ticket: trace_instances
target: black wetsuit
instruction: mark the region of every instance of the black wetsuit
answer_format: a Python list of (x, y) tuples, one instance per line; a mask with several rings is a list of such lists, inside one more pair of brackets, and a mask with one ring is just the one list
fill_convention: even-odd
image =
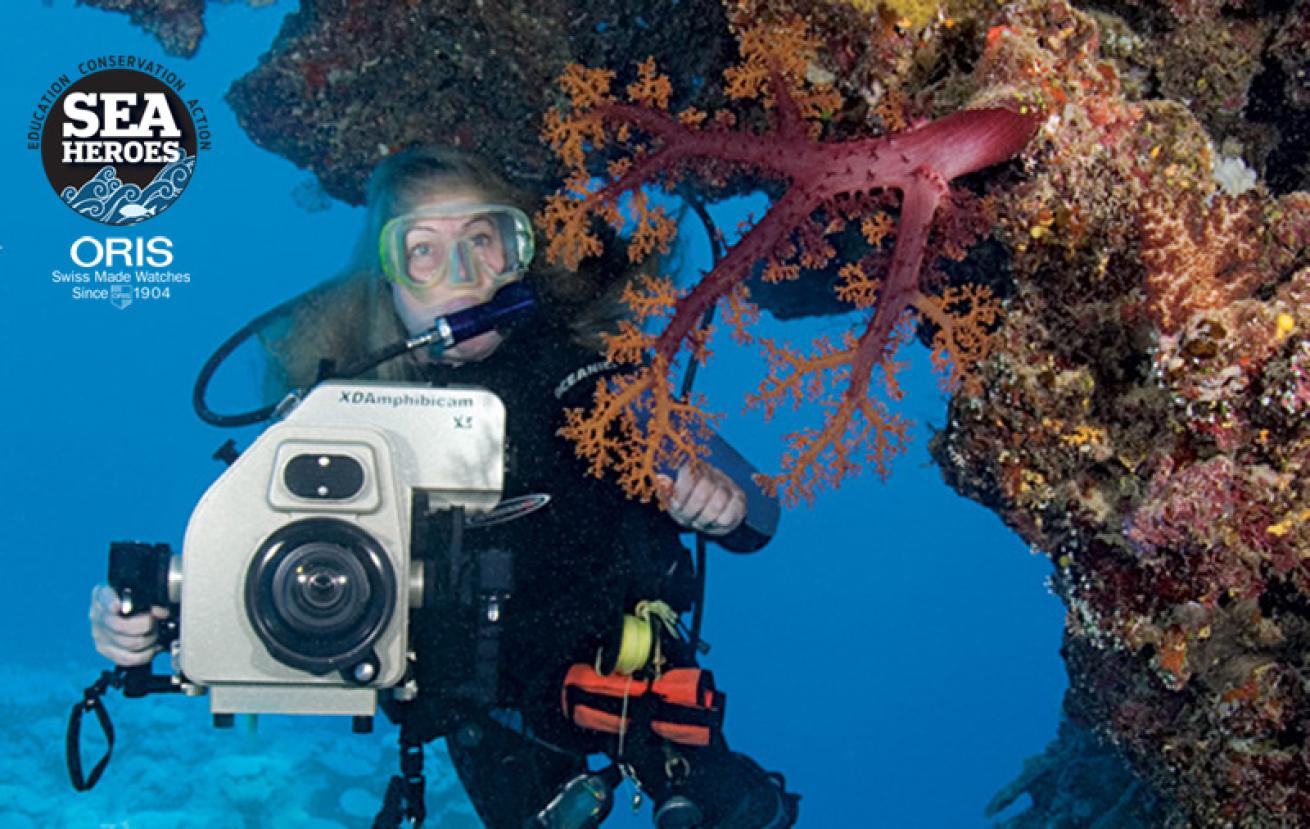
[[(586, 406), (600, 373), (572, 381), (603, 361), (596, 354), (570, 343), (564, 333), (538, 321), (514, 333), (488, 360), (456, 367), (426, 366), (426, 380), (438, 386), (467, 385), (490, 389), (503, 400), (507, 413), (505, 498), (543, 494), (551, 498), (545, 506), (511, 521), (488, 527), (461, 526), (459, 547), (464, 565), (451, 569), (446, 555), (454, 529), (448, 514), (431, 521), (415, 542), (439, 562), (435, 606), (416, 612), (413, 638), (420, 698), (406, 706), (427, 739), (446, 735), (451, 759), (481, 818), (492, 829), (521, 829), (584, 766), (587, 753), (616, 751), (615, 737), (575, 727), (561, 711), (561, 685), (570, 665), (593, 662), (599, 645), (620, 630), (622, 615), (641, 600), (661, 599), (681, 613), (690, 610), (695, 591), (692, 561), (673, 522), (655, 506), (629, 500), (611, 480), (590, 477), (569, 442), (557, 435), (567, 406)], [(704, 749), (667, 746), (656, 737), (629, 733), (622, 757), (657, 804), (680, 792), (697, 803), (707, 817), (704, 825), (758, 829), (791, 824), (729, 814), (775, 794), (779, 788), (753, 762), (729, 751), (720, 738)], [(513, 563), (513, 588), (501, 616), (496, 688), (471, 688), (469, 678), (488, 654), (476, 651), (476, 577), (478, 555), (491, 549), (508, 551)], [(674, 644), (667, 654), (675, 665), (695, 663), (691, 647)], [(665, 773), (671, 749), (688, 760), (673, 780)]]

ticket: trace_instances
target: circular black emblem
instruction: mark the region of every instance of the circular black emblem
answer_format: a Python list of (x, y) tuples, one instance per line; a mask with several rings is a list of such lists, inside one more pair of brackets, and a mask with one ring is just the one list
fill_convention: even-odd
[(158, 78), (131, 69), (113, 69), (87, 74), (62, 92), (45, 122), (41, 138), (41, 150), (46, 176), (63, 202), (82, 215), (108, 225), (119, 226), (135, 224), (160, 214), (176, 201), (193, 176), (197, 150), (196, 127), (186, 105), (176, 91)]

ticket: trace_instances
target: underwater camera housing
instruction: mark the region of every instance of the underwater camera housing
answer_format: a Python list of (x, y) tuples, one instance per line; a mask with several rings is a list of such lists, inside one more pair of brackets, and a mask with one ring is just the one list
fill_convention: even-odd
[(284, 420), (266, 430), (205, 493), (188, 521), (181, 558), (173, 560), (169, 597), (181, 604), (179, 636), (173, 647), (183, 686), (208, 689), (214, 715), (241, 713), (327, 714), (366, 717), (375, 713), (378, 691), (404, 684), (410, 649), (407, 637), (409, 610), (423, 605), (424, 586), (432, 580), (410, 553), (414, 512), (461, 508), (472, 513), (489, 510), (499, 502), (504, 474), (505, 410), (501, 400), (486, 390), (356, 382), (328, 382), (315, 387)]

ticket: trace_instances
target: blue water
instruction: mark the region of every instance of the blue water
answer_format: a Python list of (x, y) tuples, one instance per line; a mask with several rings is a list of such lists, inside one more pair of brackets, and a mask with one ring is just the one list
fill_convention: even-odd
[[(122, 16), (74, 5), (70, 0), (24, 0), (0, 10), (0, 46), (7, 68), (0, 92), (6, 139), (0, 159), (5, 204), (0, 233), (0, 306), (9, 358), (0, 363), (7, 442), (3, 475), (6, 669), (0, 670), (0, 704), (5, 739), (0, 750), (0, 827), (366, 826), (394, 763), (388, 727), (371, 737), (350, 736), (345, 725), (262, 717), (257, 730), (214, 731), (203, 699), (110, 700), (120, 733), (115, 759), (96, 792), (75, 795), (63, 774), (62, 729), (67, 709), (104, 666), (92, 648), (86, 622), (89, 591), (104, 575), (107, 540), (127, 538), (180, 542), (188, 514), (221, 467), (209, 455), (229, 434), (201, 423), (190, 410), (194, 372), (218, 342), (253, 315), (333, 273), (350, 252), (360, 212), (337, 204), (310, 213), (292, 196), (309, 174), (249, 143), (221, 97), (230, 81), (252, 67), (293, 5), (209, 4), (203, 46), (193, 60), (171, 58)], [(801, 827), (984, 827), (983, 806), (1055, 733), (1065, 676), (1058, 654), (1063, 609), (1044, 584), (1049, 569), (989, 512), (949, 491), (925, 452), (930, 425), (943, 423), (946, 405), (918, 347), (900, 412), (916, 420), (915, 442), (886, 485), (867, 474), (805, 508), (789, 510), (774, 543), (753, 558), (712, 551), (704, 634), (715, 646), (706, 663), (729, 695), (728, 736), (733, 745), (784, 773), (803, 796)], [(44, 179), (39, 157), (23, 140), (32, 106), (53, 78), (100, 54), (135, 54), (161, 61), (181, 76), (209, 115), (214, 149), (201, 153), (191, 185), (172, 209), (139, 227), (112, 230), (71, 213)], [(192, 274), (167, 300), (137, 301), (122, 311), (103, 301), (77, 301), (49, 272), (72, 268), (68, 248), (79, 236), (171, 237), (177, 270)], [(759, 378), (760, 361), (723, 343), (697, 383), (728, 416), (723, 432), (763, 467), (777, 463), (783, 425), (740, 414), (742, 396)], [(441, 826), (475, 826), (438, 748), (430, 750), (429, 800)], [(763, 321), (770, 334), (805, 344), (815, 333), (841, 330), (841, 319), (780, 324)], [(648, 810), (632, 817), (624, 804), (607, 826), (649, 826)], [(690, 233), (689, 265), (706, 256)], [(720, 210), (723, 227), (738, 219)]]

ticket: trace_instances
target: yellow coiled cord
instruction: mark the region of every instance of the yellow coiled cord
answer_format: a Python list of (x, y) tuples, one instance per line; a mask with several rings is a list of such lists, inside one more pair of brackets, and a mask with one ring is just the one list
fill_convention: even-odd
[[(678, 614), (664, 601), (640, 601), (632, 614), (624, 614), (621, 642), (613, 673), (629, 675), (651, 664), (658, 675), (664, 661), (660, 646), (660, 626), (668, 631), (670, 635), (677, 636), (676, 626)], [(595, 668), (598, 674), (602, 674), (602, 654), (598, 652)]]

